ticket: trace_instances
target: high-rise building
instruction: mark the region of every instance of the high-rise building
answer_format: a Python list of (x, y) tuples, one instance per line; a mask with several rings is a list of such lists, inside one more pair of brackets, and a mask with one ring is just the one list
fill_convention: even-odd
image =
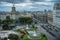
[(60, 3), (54, 3), (54, 9), (53, 18), (53, 22), (55, 25), (56, 26), (60, 28)]

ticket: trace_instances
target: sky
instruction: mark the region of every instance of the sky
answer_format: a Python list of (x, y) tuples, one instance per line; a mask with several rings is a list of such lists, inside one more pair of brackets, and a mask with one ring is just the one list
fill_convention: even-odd
[(19, 11), (44, 11), (45, 9), (48, 10), (53, 10), (53, 6), (54, 2), (60, 2), (60, 0), (0, 0), (0, 11), (4, 11), (9, 12), (11, 11), (11, 6), (12, 8), (13, 4), (15, 4), (16, 10)]

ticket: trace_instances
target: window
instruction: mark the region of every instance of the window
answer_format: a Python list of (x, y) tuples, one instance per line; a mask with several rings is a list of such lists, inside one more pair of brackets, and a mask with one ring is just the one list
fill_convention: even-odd
[(56, 7), (56, 10), (60, 10), (60, 7)]

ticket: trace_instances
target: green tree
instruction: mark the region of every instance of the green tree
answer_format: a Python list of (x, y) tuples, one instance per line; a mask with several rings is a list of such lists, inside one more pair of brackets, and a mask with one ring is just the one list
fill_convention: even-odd
[(29, 25), (32, 21), (32, 18), (28, 17), (20, 17), (19, 19), (20, 23), (24, 24), (28, 23)]
[(9, 21), (10, 17), (11, 16), (6, 16), (6, 20), (7, 18)]
[(38, 28), (36, 26), (32, 25), (31, 28), (32, 30), (36, 30)]
[(4, 24), (2, 27), (3, 30), (8, 30), (9, 28), (7, 24)]
[(41, 34), (41, 36), (40, 40), (47, 40), (47, 38), (45, 34)]
[(24, 36), (23, 40), (30, 40), (30, 39), (27, 34), (25, 35)]
[(6, 20), (3, 20), (3, 24), (9, 24), (14, 23), (15, 25), (16, 21), (17, 20), (10, 19), (10, 16), (6, 16)]
[(19, 40), (19, 36), (15, 34), (9, 34), (8, 37), (10, 40)]
[(5, 21), (4, 19), (2, 23), (5, 24), (9, 24), (11, 21), (10, 16), (6, 16), (6, 17)]
[(12, 19), (11, 22), (12, 23), (14, 23), (15, 25), (16, 22), (17, 21)]
[(6, 16), (6, 21), (5, 19), (6, 23), (10, 23), (11, 22), (10, 17), (11, 16)]
[(12, 28), (12, 26), (8, 26), (8, 24), (4, 24), (2, 27), (3, 30), (11, 30)]
[(0, 26), (2, 24), (2, 20), (0, 18)]
[(7, 40), (6, 36), (3, 40)]

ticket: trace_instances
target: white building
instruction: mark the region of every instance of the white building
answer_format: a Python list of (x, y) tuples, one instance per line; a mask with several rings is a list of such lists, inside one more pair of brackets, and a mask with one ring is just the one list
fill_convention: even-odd
[(55, 25), (56, 26), (60, 28), (60, 3), (54, 3), (54, 10), (53, 17), (53, 21)]

